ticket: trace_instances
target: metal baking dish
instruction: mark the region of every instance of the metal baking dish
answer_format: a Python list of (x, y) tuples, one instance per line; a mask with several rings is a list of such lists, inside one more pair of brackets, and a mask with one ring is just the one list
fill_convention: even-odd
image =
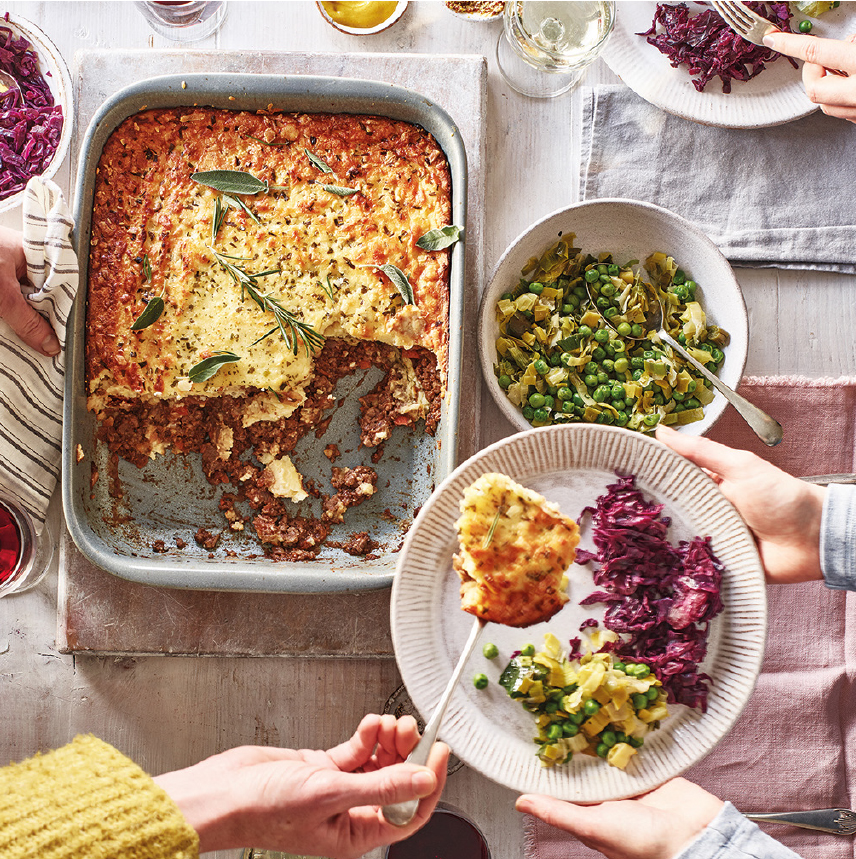
[[(379, 491), (331, 532), (330, 540), (341, 541), (354, 532), (367, 531), (380, 546), (374, 559), (359, 558), (327, 546), (315, 562), (273, 562), (263, 557), (259, 543), (252, 537), (225, 532), (213, 552), (201, 548), (192, 537), (200, 526), (217, 533), (227, 525), (217, 506), (223, 488), (212, 487), (205, 479), (198, 456), (161, 455), (141, 470), (122, 460), (111, 464), (107, 448), (95, 439), (96, 421), (86, 407), (84, 356), (88, 256), (95, 172), (106, 139), (123, 120), (142, 109), (202, 105), (231, 110), (273, 109), (288, 112), (374, 114), (418, 124), (433, 135), (447, 156), (452, 178), (452, 221), (464, 227), (466, 199), (466, 155), (459, 131), (447, 113), (428, 98), (408, 89), (382, 82), (328, 77), (237, 74), (161, 76), (136, 83), (108, 99), (94, 116), (81, 147), (75, 191), (76, 248), (80, 263), (80, 290), (72, 312), (67, 353), (63, 447), (63, 504), (68, 530), (81, 553), (94, 564), (125, 579), (152, 585), (196, 589), (287, 593), (340, 592), (382, 588), (391, 585), (400, 544), (414, 516), (431, 492), (454, 468), (458, 443), (465, 242), (454, 244), (451, 257), (448, 389), (436, 437), (396, 428), (376, 465)], [(312, 433), (303, 439), (292, 458), (300, 471), (329, 493), (329, 462), (323, 454), (324, 445), (335, 442), (344, 454), (337, 465), (370, 464), (371, 451), (359, 447), (357, 396), (371, 389), (379, 377), (369, 371), (368, 376), (344, 378), (337, 388), (337, 398), (348, 397), (320, 441)], [(304, 509), (319, 514), (318, 499), (308, 499)], [(155, 541), (164, 541), (165, 554), (153, 551)], [(175, 538), (187, 544), (179, 550)]]

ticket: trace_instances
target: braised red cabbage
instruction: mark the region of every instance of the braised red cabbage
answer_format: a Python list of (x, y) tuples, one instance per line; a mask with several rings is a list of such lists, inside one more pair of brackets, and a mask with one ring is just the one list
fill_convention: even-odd
[[(647, 41), (667, 56), (673, 67), (687, 66), (694, 86), (700, 93), (715, 76), (721, 79), (723, 93), (730, 93), (732, 80), (747, 81), (759, 74), (767, 65), (783, 55), (768, 48), (750, 43), (733, 31), (713, 8), (693, 16), (685, 3), (674, 4), (658, 4), (651, 29), (637, 35), (647, 37)], [(787, 3), (747, 2), (748, 6), (781, 29), (790, 32), (791, 13)], [(785, 57), (796, 68), (797, 64), (791, 57)], [(656, 32), (659, 24), (663, 32)]]
[(706, 654), (710, 621), (723, 609), (720, 593), (723, 567), (712, 551), (710, 537), (697, 537), (673, 547), (667, 536), (671, 520), (662, 514), (663, 506), (646, 500), (635, 485), (635, 476), (621, 477), (581, 515), (591, 515), (595, 552), (577, 550), (577, 563), (597, 562), (594, 578), (598, 590), (583, 600), (580, 605), (606, 604), (603, 625), (620, 636), (617, 641), (606, 647), (622, 659), (648, 665), (662, 683), (670, 701), (706, 711), (709, 677), (697, 669)]
[(10, 74), (19, 84), (22, 98), (19, 104), (15, 90), (7, 90), (0, 95), (0, 199), (6, 198), (23, 189), (30, 178), (45, 172), (59, 144), (64, 119), (61, 106), (55, 103), (50, 87), (39, 69), (38, 58), (29, 41), (23, 37), (17, 37), (8, 26), (0, 26), (0, 69)]

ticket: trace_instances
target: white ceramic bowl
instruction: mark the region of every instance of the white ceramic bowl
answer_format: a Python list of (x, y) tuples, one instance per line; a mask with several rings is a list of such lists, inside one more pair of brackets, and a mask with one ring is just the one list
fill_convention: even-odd
[[(57, 104), (61, 105), (63, 112), (63, 126), (58, 146), (47, 169), (41, 174), (44, 178), (53, 178), (67, 156), (74, 124), (72, 84), (67, 64), (57, 48), (41, 29), (29, 21), (17, 15), (10, 14), (8, 22), (0, 17), (0, 27), (10, 27), (16, 38), (23, 36), (31, 45), (38, 57), (40, 71), (47, 82)], [(6, 212), (21, 204), (23, 197), (23, 190), (0, 201), (0, 212)]]
[[(685, 219), (665, 209), (648, 203), (622, 199), (602, 199), (575, 204), (546, 216), (518, 236), (502, 255), (491, 277), (481, 304), (479, 324), (479, 353), (485, 382), (504, 415), (521, 431), (532, 427), (499, 385), (493, 369), (496, 358), (495, 344), (499, 331), (495, 310), (498, 299), (517, 285), (523, 268), (532, 257), (538, 257), (562, 236), (575, 235), (574, 246), (593, 255), (610, 251), (618, 264), (635, 259), (644, 262), (652, 253), (660, 251), (674, 257), (679, 267), (700, 285), (696, 293), (710, 322), (730, 332), (730, 342), (723, 350), (726, 356), (718, 377), (729, 387), (736, 388), (744, 371), (748, 350), (748, 319), (743, 295), (729, 263), (715, 245), (702, 231)], [(714, 400), (706, 407), (704, 420), (674, 428), (689, 434), (701, 435), (711, 428), (727, 406), (725, 398), (717, 391)]]
[(324, 19), (333, 27), (342, 32), (352, 35), (371, 35), (381, 32), (389, 27), (398, 20), (403, 14), (408, 4), (406, 0), (398, 0), (395, 8), (391, 15), (375, 26), (366, 28), (348, 26), (333, 19), (319, 0), (316, 4)]

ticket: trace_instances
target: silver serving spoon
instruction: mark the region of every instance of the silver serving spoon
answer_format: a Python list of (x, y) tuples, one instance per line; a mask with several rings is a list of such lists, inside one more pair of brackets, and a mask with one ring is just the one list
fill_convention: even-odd
[[(649, 303), (650, 311), (645, 324), (646, 331), (655, 330), (660, 339), (669, 345), (713, 384), (716, 389), (728, 400), (759, 438), (768, 446), (774, 446), (782, 441), (783, 433), (781, 425), (762, 410), (724, 384), (721, 380), (698, 361), (665, 330), (663, 325), (664, 315), (662, 303), (657, 294), (655, 300)], [(602, 314), (597, 306), (591, 285), (586, 281), (586, 289), (592, 306), (601, 316), (609, 327), (617, 331), (611, 321)], [(627, 339), (640, 340), (647, 339), (647, 333), (641, 337), (627, 335)]]
[(15, 94), (15, 105), (22, 103), (22, 95), (20, 86), (13, 76), (4, 71), (0, 70), (0, 95), (2, 95), (9, 91), (13, 91)]
[[(405, 761), (422, 766), (426, 765), (430, 751), (435, 741), (442, 720), (454, 689), (471, 654), (487, 622), (481, 618), (476, 618), (458, 662), (448, 683), (419, 741)], [(386, 820), (395, 826), (405, 826), (412, 820), (418, 808), (419, 800), (415, 799), (385, 806), (381, 809)]]

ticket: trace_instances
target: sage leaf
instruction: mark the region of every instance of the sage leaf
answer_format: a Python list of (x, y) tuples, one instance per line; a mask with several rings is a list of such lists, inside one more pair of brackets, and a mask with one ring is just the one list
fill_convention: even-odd
[(433, 251), (445, 249), (460, 240), (463, 232), (462, 228), (455, 225), (449, 225), (439, 228), (433, 229), (424, 234), (416, 241), (416, 245), (424, 250)]
[(269, 184), (244, 171), (226, 170), (215, 170), (198, 172), (191, 175), (192, 180), (225, 194), (238, 194), (253, 195), (268, 189)]
[(359, 192), (359, 189), (353, 189), (327, 184), (321, 184), (320, 187), (324, 190), (342, 197), (347, 197), (355, 194)]
[(192, 383), (200, 383), (206, 381), (215, 375), (221, 367), (228, 363), (233, 363), (240, 360), (240, 356), (230, 352), (221, 352), (213, 355), (201, 361), (192, 367), (188, 372), (188, 377)]
[(304, 147), (304, 152), (313, 165), (324, 173), (333, 173), (332, 168), (328, 165), (319, 157)]
[(411, 305), (415, 305), (415, 300), (412, 287), (406, 275), (398, 268), (394, 265), (390, 264), (386, 264), (378, 267), (390, 280), (397, 289), (406, 303)]
[(140, 315), (131, 326), (131, 330), (135, 331), (144, 329), (150, 326), (159, 319), (165, 307), (164, 301), (162, 297), (156, 296), (149, 301)]

